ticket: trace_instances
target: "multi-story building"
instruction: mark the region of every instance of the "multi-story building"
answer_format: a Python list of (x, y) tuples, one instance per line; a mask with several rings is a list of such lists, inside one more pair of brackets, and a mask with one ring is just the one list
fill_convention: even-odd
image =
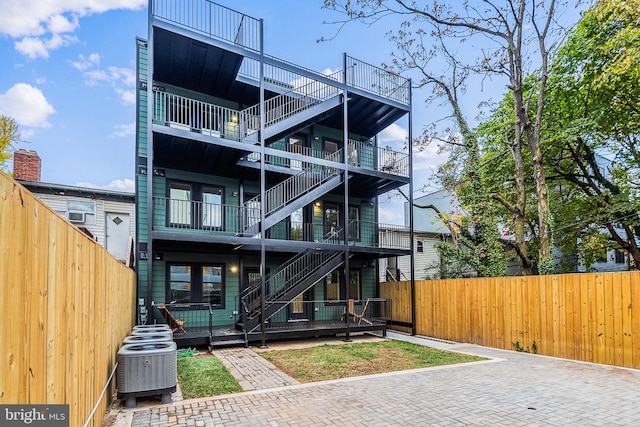
[(148, 40), (138, 40), (137, 223), (138, 297), (148, 321), (163, 321), (157, 304), (162, 303), (165, 317), (185, 320), (184, 331), (176, 330), (175, 338), (185, 345), (208, 339), (211, 346), (233, 342), (266, 341), (274, 338), (386, 330), (385, 301), (378, 297), (378, 258), (410, 254), (410, 238), (405, 227), (378, 224), (377, 196), (410, 183), (411, 154), (378, 147), (376, 135), (403, 117), (411, 121), (410, 80), (344, 54), (342, 70), (327, 75), (269, 55), (264, 50), (263, 21), (206, 0), (186, 2), (155, 0), (150, 3)]

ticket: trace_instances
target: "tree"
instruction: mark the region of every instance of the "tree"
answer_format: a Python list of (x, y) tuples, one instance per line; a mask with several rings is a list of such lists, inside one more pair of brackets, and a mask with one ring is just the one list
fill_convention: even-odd
[[(435, 98), (443, 99), (451, 106), (453, 120), (459, 132), (460, 138), (448, 138), (446, 142), (454, 145), (454, 162), (444, 168), (449, 182), (456, 186), (456, 194), (470, 211), (474, 223), (483, 218), (492, 223), (490, 235), (482, 237), (483, 243), (490, 244), (494, 249), (489, 255), (494, 255), (496, 246), (490, 239), (499, 236), (492, 217), (494, 209), (487, 199), (489, 195), (482, 186), (478, 141), (463, 112), (459, 95), (465, 92), (468, 76), (496, 77), (505, 78), (511, 95), (513, 116), (511, 138), (508, 143), (513, 162), (513, 174), (516, 192), (515, 200), (509, 201), (494, 193), (490, 198), (509, 212), (515, 232), (511, 244), (516, 250), (524, 273), (530, 275), (533, 261), (528, 252), (526, 228), (527, 201), (534, 198), (537, 211), (538, 266), (541, 273), (550, 273), (553, 268), (551, 249), (551, 218), (541, 144), (542, 122), (548, 75), (549, 57), (557, 46), (557, 41), (567, 31), (555, 21), (559, 1), (551, 0), (465, 1), (455, 8), (445, 2), (436, 1), (430, 6), (419, 7), (415, 1), (395, 0), (324, 0), (325, 7), (343, 12), (348, 20), (358, 20), (369, 24), (391, 14), (406, 17), (398, 30), (389, 37), (398, 46), (388, 67), (397, 72), (413, 72), (418, 74), (417, 87), (433, 87), (433, 97), (426, 100), (429, 104)], [(530, 153), (534, 197), (528, 197), (525, 181), (524, 150)], [(477, 54), (470, 59), (458, 53), (464, 43), (472, 40), (478, 47)], [(525, 76), (535, 76), (535, 97), (526, 96), (524, 88)], [(458, 172), (457, 179), (451, 180), (451, 171)], [(486, 231), (483, 225), (477, 230), (479, 235)], [(462, 184), (466, 185), (466, 191), (459, 191)], [(455, 168), (456, 159), (463, 167)], [(432, 135), (425, 135), (425, 139), (432, 139)]]
[(615, 248), (627, 252), (636, 266), (640, 265), (640, 106), (640, 0), (601, 0), (585, 13), (561, 50), (552, 68), (549, 83), (549, 92), (544, 131), (548, 136), (547, 167), (559, 197), (558, 226), (566, 237), (560, 242), (568, 249), (576, 245), (588, 264), (605, 248)]
[(19, 141), (20, 135), (18, 132), (18, 126), (14, 119), (0, 114), (0, 170), (6, 171), (6, 163), (11, 157), (11, 152), (13, 145)]

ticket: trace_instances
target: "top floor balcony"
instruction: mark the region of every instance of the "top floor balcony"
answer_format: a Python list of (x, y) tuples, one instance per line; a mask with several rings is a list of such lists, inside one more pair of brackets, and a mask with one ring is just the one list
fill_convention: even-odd
[[(284, 91), (293, 90), (309, 81), (309, 79), (344, 88), (356, 93), (393, 103), (401, 108), (410, 107), (410, 80), (390, 71), (372, 65), (349, 56), (345, 56), (345, 69), (334, 75), (329, 76), (273, 56), (260, 52), (263, 21), (207, 0), (176, 1), (172, 0), (152, 0), (152, 15), (156, 25), (168, 27), (169, 31), (185, 31), (202, 41), (212, 43), (227, 51), (217, 61), (224, 57), (224, 63), (234, 70), (234, 79), (255, 85), (260, 79), (262, 65), (263, 81), (266, 89), (280, 94)], [(197, 45), (198, 49), (186, 49), (190, 42), (184, 37), (173, 38), (167, 33), (158, 38), (163, 42), (163, 49), (175, 47), (181, 51), (181, 55), (199, 55), (199, 59), (206, 61), (206, 56), (212, 58), (212, 54), (204, 52), (202, 46)], [(190, 50), (200, 50), (199, 54)], [(174, 60), (171, 66), (176, 67)], [(179, 70), (173, 69), (174, 74)]]

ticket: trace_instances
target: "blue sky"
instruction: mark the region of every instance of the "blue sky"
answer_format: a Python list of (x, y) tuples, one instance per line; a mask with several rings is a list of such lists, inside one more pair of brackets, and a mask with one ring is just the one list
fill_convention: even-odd
[[(147, 0), (20, 0), (0, 0), (0, 51), (3, 59), (0, 65), (0, 113), (13, 117), (19, 122), (22, 142), (15, 147), (37, 151), (42, 160), (42, 182), (103, 188), (124, 191), (133, 191), (135, 133), (135, 36), (147, 38)], [(322, 8), (322, 0), (236, 0), (218, 2), (265, 21), (265, 50), (270, 54), (318, 70), (341, 68), (343, 51), (361, 60), (377, 65), (388, 59), (392, 47), (384, 38), (388, 25), (370, 28), (355, 25), (346, 27), (331, 42), (315, 43), (321, 36), (332, 36), (337, 28), (326, 23), (336, 19), (336, 15)], [(385, 145), (400, 147), (407, 133), (405, 120), (387, 130), (383, 136)], [(397, 223), (402, 221), (401, 206), (388, 210), (387, 221)], [(425, 163), (416, 165), (419, 170), (427, 170), (437, 163), (425, 155)]]
[[(135, 133), (135, 38), (147, 36), (147, 0), (0, 0), (0, 113), (13, 117), (18, 121), (23, 142), (14, 147), (37, 151), (42, 159), (42, 181), (133, 192)], [(321, 8), (323, 0), (219, 0), (221, 4), (265, 21), (265, 52), (319, 71), (341, 69), (343, 52), (375, 65), (388, 61), (393, 48), (384, 35), (394, 24), (389, 18), (370, 27), (359, 24), (346, 25), (330, 42), (316, 43), (317, 39), (334, 35), (337, 27), (326, 23), (338, 19), (335, 13)], [(434, 144), (414, 155), (414, 184), (417, 189), (425, 184), (435, 188), (428, 176), (444, 160)], [(428, 122), (441, 114), (432, 106), (428, 111), (422, 100), (427, 94), (414, 91), (413, 132), (416, 137)], [(381, 134), (381, 143), (400, 149), (407, 134), (407, 123), (404, 119)], [(402, 223), (402, 200), (397, 197), (381, 204), (380, 221), (390, 223)], [(505, 84), (491, 86), (492, 82), (484, 81), (481, 89), (500, 97)], [(474, 117), (478, 99), (488, 99), (486, 95), (468, 97), (469, 116)]]

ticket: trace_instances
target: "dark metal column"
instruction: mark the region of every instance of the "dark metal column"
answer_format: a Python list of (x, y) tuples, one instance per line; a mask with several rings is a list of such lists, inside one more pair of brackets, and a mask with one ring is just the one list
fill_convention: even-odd
[(260, 235), (261, 254), (260, 265), (261, 287), (261, 344), (260, 348), (266, 348), (266, 327), (265, 308), (266, 286), (265, 280), (266, 264), (265, 231), (264, 227), (265, 221), (266, 202), (265, 198), (266, 188), (265, 157), (265, 139), (264, 135), (265, 127), (265, 113), (264, 80), (264, 43), (263, 20), (260, 18), (260, 170), (261, 212)]
[(153, 0), (149, 0), (148, 9), (148, 29), (147, 52), (147, 114), (146, 118), (147, 132), (147, 172), (146, 176), (147, 180), (147, 281), (146, 300), (145, 304), (147, 309), (147, 324), (152, 320), (153, 314), (152, 310), (153, 290), (153, 241), (152, 237), (154, 208), (153, 210), (153, 186), (152, 182), (153, 178), (153, 108), (153, 68), (154, 60), (153, 37)]
[(350, 278), (349, 263), (349, 240), (348, 225), (349, 217), (348, 213), (349, 209), (349, 188), (348, 184), (349, 168), (349, 158), (348, 139), (349, 135), (348, 126), (348, 116), (347, 63), (347, 54), (343, 53), (343, 81), (345, 85), (343, 91), (343, 140), (344, 168), (344, 198), (343, 221), (344, 251), (345, 263), (344, 261), (345, 293), (346, 304), (345, 309), (346, 333), (344, 342), (350, 342), (350, 332), (348, 306), (350, 296), (349, 291), (349, 282)]
[(411, 276), (410, 280), (411, 292), (411, 305), (412, 327), (412, 335), (416, 335), (416, 302), (415, 279), (415, 267), (414, 244), (414, 230), (413, 205), (414, 201), (413, 196), (413, 160), (412, 147), (413, 143), (412, 128), (412, 103), (411, 80), (408, 81), (409, 87), (409, 106), (410, 106), (408, 118), (408, 140), (409, 162), (409, 218), (410, 240), (410, 270)]

